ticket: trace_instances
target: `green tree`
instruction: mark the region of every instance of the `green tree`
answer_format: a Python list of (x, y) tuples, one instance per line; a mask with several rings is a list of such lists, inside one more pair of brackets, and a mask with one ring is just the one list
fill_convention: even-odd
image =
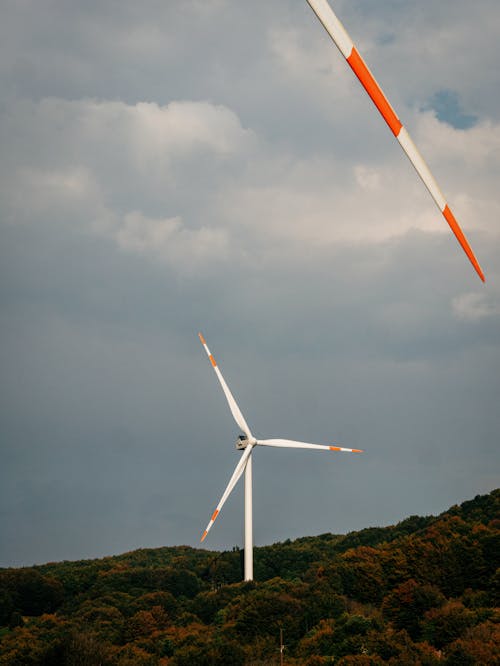
[(476, 616), (474, 612), (465, 608), (461, 602), (457, 601), (450, 601), (440, 608), (432, 609), (426, 613), (422, 622), (423, 637), (436, 647), (442, 648), (453, 641), (461, 637), (467, 629), (475, 624)]
[(397, 629), (406, 629), (413, 640), (421, 636), (421, 620), (425, 612), (433, 608), (440, 608), (445, 602), (445, 597), (436, 586), (417, 583), (413, 578), (395, 587), (383, 600), (382, 609), (384, 616), (391, 620)]

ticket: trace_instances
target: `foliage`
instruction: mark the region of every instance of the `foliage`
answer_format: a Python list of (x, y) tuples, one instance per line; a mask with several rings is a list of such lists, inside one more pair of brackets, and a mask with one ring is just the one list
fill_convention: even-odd
[(437, 517), (411, 517), (395, 526), (370, 528), (344, 535), (325, 534), (267, 546), (255, 550), (256, 583), (241, 583), (241, 559), (239, 549), (218, 553), (186, 547), (145, 549), (99, 560), (53, 563), (29, 568), (0, 570), (0, 666), (153, 666), (214, 665), (247, 666), (279, 663), (279, 636), (282, 629), (285, 643), (285, 663), (315, 666), (332, 663), (348, 665), (412, 664), (416, 666), (500, 664), (499, 618), (496, 609), (499, 600), (500, 490), (454, 507)]

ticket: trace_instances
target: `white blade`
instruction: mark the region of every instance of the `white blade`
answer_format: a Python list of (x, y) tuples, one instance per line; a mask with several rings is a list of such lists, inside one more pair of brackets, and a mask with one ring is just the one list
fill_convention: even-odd
[(485, 281), (484, 274), (466, 238), (448, 205), (438, 185), (429, 169), (406, 130), (361, 56), (344, 27), (335, 14), (326, 0), (306, 0), (309, 4), (365, 89), (401, 146), (434, 200), (482, 281)]
[(265, 440), (257, 440), (257, 445), (284, 448), (313, 449), (334, 451), (343, 452), (350, 452), (357, 453), (364, 452), (361, 450), (329, 445), (323, 445), (284, 439), (267, 439)]
[(234, 398), (221, 373), (213, 356), (210, 351), (202, 334), (198, 333), (199, 337), (211, 362), (217, 376), (224, 392), (232, 414), (237, 424), (249, 439), (253, 439), (251, 432)]
[(245, 449), (222, 496), (202, 536), (200, 541), (203, 542), (221, 510), (225, 502), (245, 469), (246, 463), (252, 451), (253, 445), (248, 445)]

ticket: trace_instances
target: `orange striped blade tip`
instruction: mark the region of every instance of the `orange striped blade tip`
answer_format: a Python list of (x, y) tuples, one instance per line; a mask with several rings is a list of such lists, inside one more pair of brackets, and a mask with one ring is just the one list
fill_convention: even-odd
[[(329, 449), (333, 451), (342, 451), (346, 450), (346, 449), (342, 447), (330, 446), (329, 445)], [(363, 450), (353, 449), (347, 449), (348, 451), (355, 452), (360, 452), (358, 453), (364, 452)]]
[(485, 276), (466, 238), (448, 205), (446, 205), (442, 213), (456, 237), (476, 271), (482, 281), (485, 282)]
[(387, 99), (361, 56), (354, 46), (347, 61), (361, 83), (381, 114), (395, 136), (397, 137), (402, 127), (401, 122)]
[(206, 345), (206, 342), (201, 332), (198, 333), (199, 337), (200, 340), (203, 345)]
[(200, 540), (200, 542), (203, 542), (207, 535), (207, 531), (205, 530)]

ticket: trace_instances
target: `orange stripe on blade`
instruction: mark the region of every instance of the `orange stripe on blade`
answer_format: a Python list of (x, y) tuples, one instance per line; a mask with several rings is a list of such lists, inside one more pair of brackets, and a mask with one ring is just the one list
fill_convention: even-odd
[(365, 63), (357, 50), (354, 46), (347, 61), (370, 97), (387, 123), (394, 135), (397, 137), (402, 127), (402, 124)]
[(209, 357), (212, 364), (214, 368), (218, 366), (217, 365), (216, 362), (214, 358), (210, 353), (210, 356)]
[(329, 449), (333, 451), (341, 451), (341, 448), (340, 447), (330, 446)]
[(442, 212), (442, 213), (456, 237), (479, 276), (482, 281), (485, 282), (485, 276), (466, 238), (447, 204)]
[(198, 333), (201, 343), (204, 345), (206, 345), (206, 343), (204, 338), (201, 332)]
[(364, 452), (363, 450), (353, 449), (352, 448), (352, 452), (360, 452), (358, 453)]
[(211, 518), (212, 521), (215, 521), (219, 512), (218, 510), (215, 510)]
[(204, 531), (204, 532), (200, 540), (200, 542), (203, 542), (207, 535), (207, 531)]

